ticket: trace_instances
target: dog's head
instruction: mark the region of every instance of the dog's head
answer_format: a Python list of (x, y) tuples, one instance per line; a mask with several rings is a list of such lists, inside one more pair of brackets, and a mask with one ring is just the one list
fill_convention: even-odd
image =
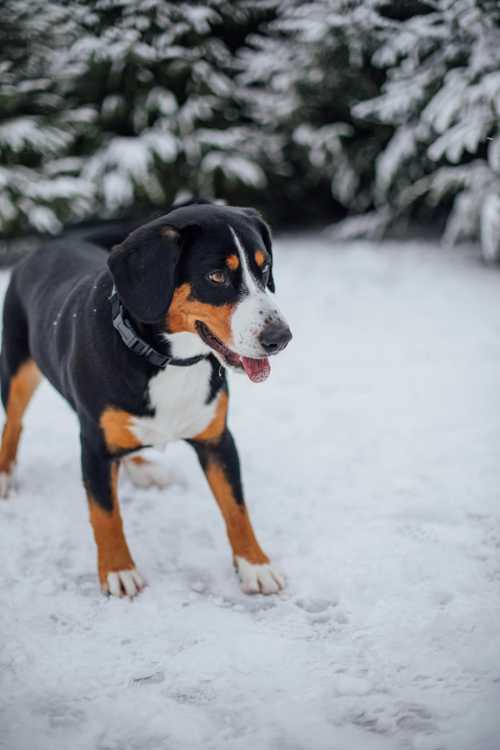
[(130, 234), (123, 243), (113, 248), (108, 262), (120, 299), (131, 315), (142, 323), (159, 325), (174, 348), (178, 343), (189, 341), (189, 353), (212, 351), (223, 365), (246, 373), (253, 382), (265, 380), (270, 371), (268, 356), (279, 353), (291, 340), (291, 332), (274, 299), (272, 244), (269, 228), (255, 210), (247, 208), (234, 208), (208, 204), (194, 204), (174, 209), (165, 216), (141, 227)]

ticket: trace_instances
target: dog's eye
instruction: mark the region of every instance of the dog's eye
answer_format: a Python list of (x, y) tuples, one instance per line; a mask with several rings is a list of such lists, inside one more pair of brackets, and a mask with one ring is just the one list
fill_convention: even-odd
[(228, 279), (227, 274), (222, 270), (216, 270), (209, 272), (206, 276), (207, 280), (213, 284), (218, 286), (221, 285), (227, 285)]

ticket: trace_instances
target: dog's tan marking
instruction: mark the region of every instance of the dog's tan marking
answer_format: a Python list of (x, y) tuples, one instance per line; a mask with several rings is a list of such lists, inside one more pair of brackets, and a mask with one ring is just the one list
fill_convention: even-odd
[(40, 371), (32, 359), (23, 364), (11, 379), (6, 410), (6, 420), (3, 431), (0, 452), (0, 472), (9, 473), (16, 459), (17, 451), (22, 428), (22, 421), (24, 413), (41, 379)]
[(233, 254), (230, 254), (226, 259), (226, 264), (228, 268), (232, 271), (234, 271), (238, 269), (240, 265), (240, 261), (237, 255)]
[(178, 239), (180, 235), (179, 231), (175, 229), (176, 228), (169, 226), (165, 226), (167, 227), (162, 227), (160, 230), (160, 234), (165, 237), (169, 239)]
[(262, 550), (256, 539), (245, 505), (237, 504), (230, 484), (227, 479), (223, 469), (218, 463), (210, 462), (207, 468), (206, 473), (209, 484), (221, 511), (225, 522), (234, 557), (240, 557), (253, 564), (262, 564), (269, 563), (269, 559)]
[(127, 459), (137, 466), (143, 466), (150, 463), (150, 462), (146, 460), (143, 456), (137, 455), (138, 456), (135, 455), (130, 457)]
[(102, 413), (100, 419), (100, 426), (103, 431), (107, 447), (112, 452), (116, 452), (122, 450), (133, 450), (141, 447), (141, 443), (131, 430), (130, 425), (132, 417), (128, 412), (112, 407), (108, 407)]
[(211, 441), (218, 440), (224, 431), (225, 430), (228, 407), (228, 396), (226, 392), (222, 392), (219, 397), (216, 408), (216, 411), (213, 419), (204, 430), (195, 436), (194, 440), (199, 441)]
[(111, 472), (112, 510), (108, 511), (102, 508), (88, 492), (89, 514), (97, 548), (99, 580), (102, 588), (107, 590), (107, 579), (109, 573), (134, 569), (135, 565), (129, 551), (124, 533), (117, 492), (118, 464), (112, 463)]
[(191, 297), (192, 289), (190, 283), (185, 283), (176, 289), (166, 317), (167, 328), (170, 333), (187, 332), (196, 333), (196, 321), (200, 321), (206, 324), (215, 335), (225, 344), (230, 346), (232, 338), (231, 327), (231, 316), (234, 311), (235, 305), (227, 304), (217, 306), (201, 302)]
[(259, 268), (263, 267), (266, 262), (267, 258), (267, 256), (263, 250), (257, 250), (254, 255), (256, 264)]

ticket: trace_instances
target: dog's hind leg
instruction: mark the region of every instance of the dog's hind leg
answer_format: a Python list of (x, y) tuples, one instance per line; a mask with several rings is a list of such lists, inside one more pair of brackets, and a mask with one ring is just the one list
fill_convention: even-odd
[[(13, 375), (7, 379), (6, 392), (4, 403), (6, 414), (6, 420), (3, 430), (0, 451), (0, 496), (6, 497), (8, 493), (16, 460), (19, 441), (22, 429), (22, 421), (24, 413), (41, 378), (40, 372), (33, 360), (29, 359), (21, 365)], [(2, 379), (2, 393), (4, 388)]]
[(16, 460), (24, 413), (41, 379), (41, 374), (30, 355), (28, 345), (27, 326), (21, 309), (16, 299), (15, 291), (11, 285), (7, 293), (4, 306), (4, 321), (0, 362), (1, 394), (6, 416), (0, 448), (0, 497), (7, 497)]
[(125, 596), (134, 597), (146, 584), (136, 569), (127, 544), (121, 516), (117, 491), (118, 480), (119, 460), (106, 455), (97, 439), (82, 438), (82, 466), (83, 478), (87, 493), (90, 519), (97, 547), (98, 571), (102, 591), (118, 597)]

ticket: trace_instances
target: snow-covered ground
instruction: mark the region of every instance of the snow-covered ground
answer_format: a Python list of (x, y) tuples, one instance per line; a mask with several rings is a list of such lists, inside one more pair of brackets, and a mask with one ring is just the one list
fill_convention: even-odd
[(45, 383), (32, 403), (20, 452), (18, 494), (0, 507), (0, 746), (9, 750), (329, 750), (499, 750), (500, 739), (500, 277), (465, 252), (445, 252), (431, 245), (391, 243), (336, 246), (316, 236), (277, 241), (277, 284), (281, 306), (291, 320), (295, 338), (287, 351), (274, 361), (271, 379), (261, 386), (233, 377), (230, 421), (240, 449), (248, 501), (260, 540), (288, 577), (286, 594), (273, 598), (243, 596), (234, 575), (222, 522), (190, 448), (173, 444), (164, 456), (173, 474), (169, 491), (136, 490), (122, 478), (122, 507), (131, 550), (150, 587), (134, 601), (103, 599), (97, 587), (94, 548), (79, 471), (77, 422), (68, 407)]

